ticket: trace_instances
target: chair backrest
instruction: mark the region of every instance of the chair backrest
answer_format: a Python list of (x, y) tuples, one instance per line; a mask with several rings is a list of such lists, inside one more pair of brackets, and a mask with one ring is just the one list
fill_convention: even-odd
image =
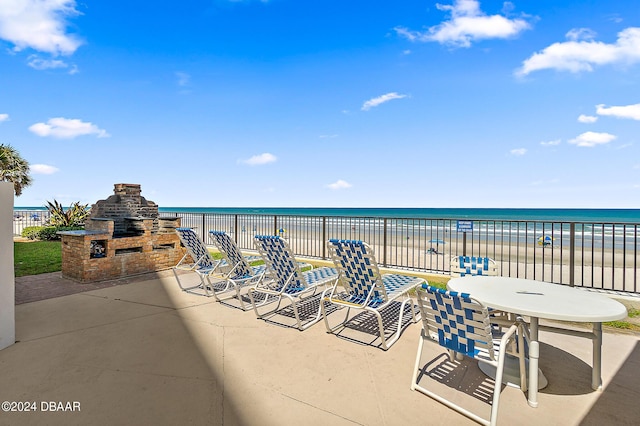
[(451, 259), (450, 268), (450, 273), (452, 277), (459, 277), (480, 275), (493, 276), (498, 276), (498, 270), (497, 263), (492, 259), (488, 257), (462, 256), (456, 256)]
[(252, 275), (252, 269), (241, 253), (233, 239), (229, 235), (222, 231), (210, 230), (209, 233), (210, 237), (227, 262), (232, 267), (234, 267), (233, 274), (239, 276)]
[(201, 268), (213, 268), (217, 263), (210, 254), (206, 246), (203, 242), (191, 228), (182, 227), (178, 228), (175, 228), (181, 242), (193, 260)]
[(375, 302), (386, 302), (388, 299), (381, 275), (372, 248), (362, 241), (358, 240), (352, 240), (330, 239), (327, 243), (328, 250), (336, 268), (339, 272), (340, 276), (340, 282), (344, 288), (357, 303), (363, 303), (367, 300)]
[(431, 335), (437, 335), (439, 344), (443, 347), (473, 357), (482, 349), (487, 350), (492, 361), (495, 357), (491, 330), (491, 326), (488, 309), (479, 302), (471, 298), (469, 294), (443, 290), (425, 284), (416, 292), (424, 330)]
[(276, 287), (281, 290), (287, 284), (285, 291), (292, 290), (298, 291), (307, 288), (307, 283), (302, 274), (298, 264), (286, 240), (279, 236), (259, 235), (255, 235), (254, 242), (256, 248), (262, 257), (272, 278), (278, 283)]

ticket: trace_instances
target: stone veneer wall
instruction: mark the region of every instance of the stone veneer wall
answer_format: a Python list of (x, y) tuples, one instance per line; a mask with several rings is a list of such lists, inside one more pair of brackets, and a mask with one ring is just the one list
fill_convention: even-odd
[[(140, 184), (114, 184), (114, 195), (97, 202), (92, 206), (90, 218), (85, 221), (85, 229), (80, 231), (60, 231), (62, 242), (62, 276), (81, 282), (92, 282), (122, 277), (161, 270), (175, 266), (185, 254), (185, 250), (181, 245), (175, 229), (180, 226), (180, 218), (159, 218), (157, 204), (142, 197)], [(101, 253), (92, 253), (92, 244), (101, 248)]]
[(152, 232), (158, 232), (158, 205), (152, 201), (147, 200), (141, 196), (141, 186), (138, 184), (128, 184), (120, 183), (114, 185), (114, 194), (104, 200), (97, 201), (91, 208), (90, 218), (105, 218), (114, 220), (114, 234), (122, 234), (128, 232), (126, 218), (129, 217), (137, 217), (150, 218), (154, 220)]
[[(93, 221), (92, 230), (62, 232), (62, 276), (81, 282), (94, 282), (161, 270), (175, 266), (185, 254), (185, 249), (181, 246), (176, 233), (167, 231), (151, 234), (153, 220), (147, 218), (144, 222), (144, 234), (136, 237), (112, 238), (111, 231), (114, 223), (110, 220)], [(91, 257), (91, 244), (93, 240), (104, 246), (104, 257)], [(180, 225), (179, 217), (175, 222), (176, 226)]]

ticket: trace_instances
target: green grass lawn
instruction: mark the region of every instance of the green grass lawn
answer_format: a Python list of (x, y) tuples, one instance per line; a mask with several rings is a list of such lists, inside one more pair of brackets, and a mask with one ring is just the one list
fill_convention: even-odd
[(61, 271), (61, 241), (34, 241), (32, 242), (14, 242), (14, 268), (16, 277)]

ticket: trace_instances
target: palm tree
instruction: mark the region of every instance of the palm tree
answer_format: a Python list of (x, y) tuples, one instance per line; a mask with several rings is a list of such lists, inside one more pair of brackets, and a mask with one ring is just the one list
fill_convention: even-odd
[(0, 181), (12, 182), (14, 185), (15, 195), (17, 196), (21, 195), (23, 188), (31, 185), (32, 180), (29, 174), (29, 163), (21, 157), (17, 150), (10, 145), (0, 144)]

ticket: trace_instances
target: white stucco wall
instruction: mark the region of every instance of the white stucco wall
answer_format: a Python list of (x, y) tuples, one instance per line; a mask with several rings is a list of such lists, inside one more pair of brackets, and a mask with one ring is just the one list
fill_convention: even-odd
[(8, 182), (0, 182), (0, 350), (5, 348), (15, 343), (15, 291), (14, 270), (13, 233), (13, 218), (14, 188), (12, 183)]

